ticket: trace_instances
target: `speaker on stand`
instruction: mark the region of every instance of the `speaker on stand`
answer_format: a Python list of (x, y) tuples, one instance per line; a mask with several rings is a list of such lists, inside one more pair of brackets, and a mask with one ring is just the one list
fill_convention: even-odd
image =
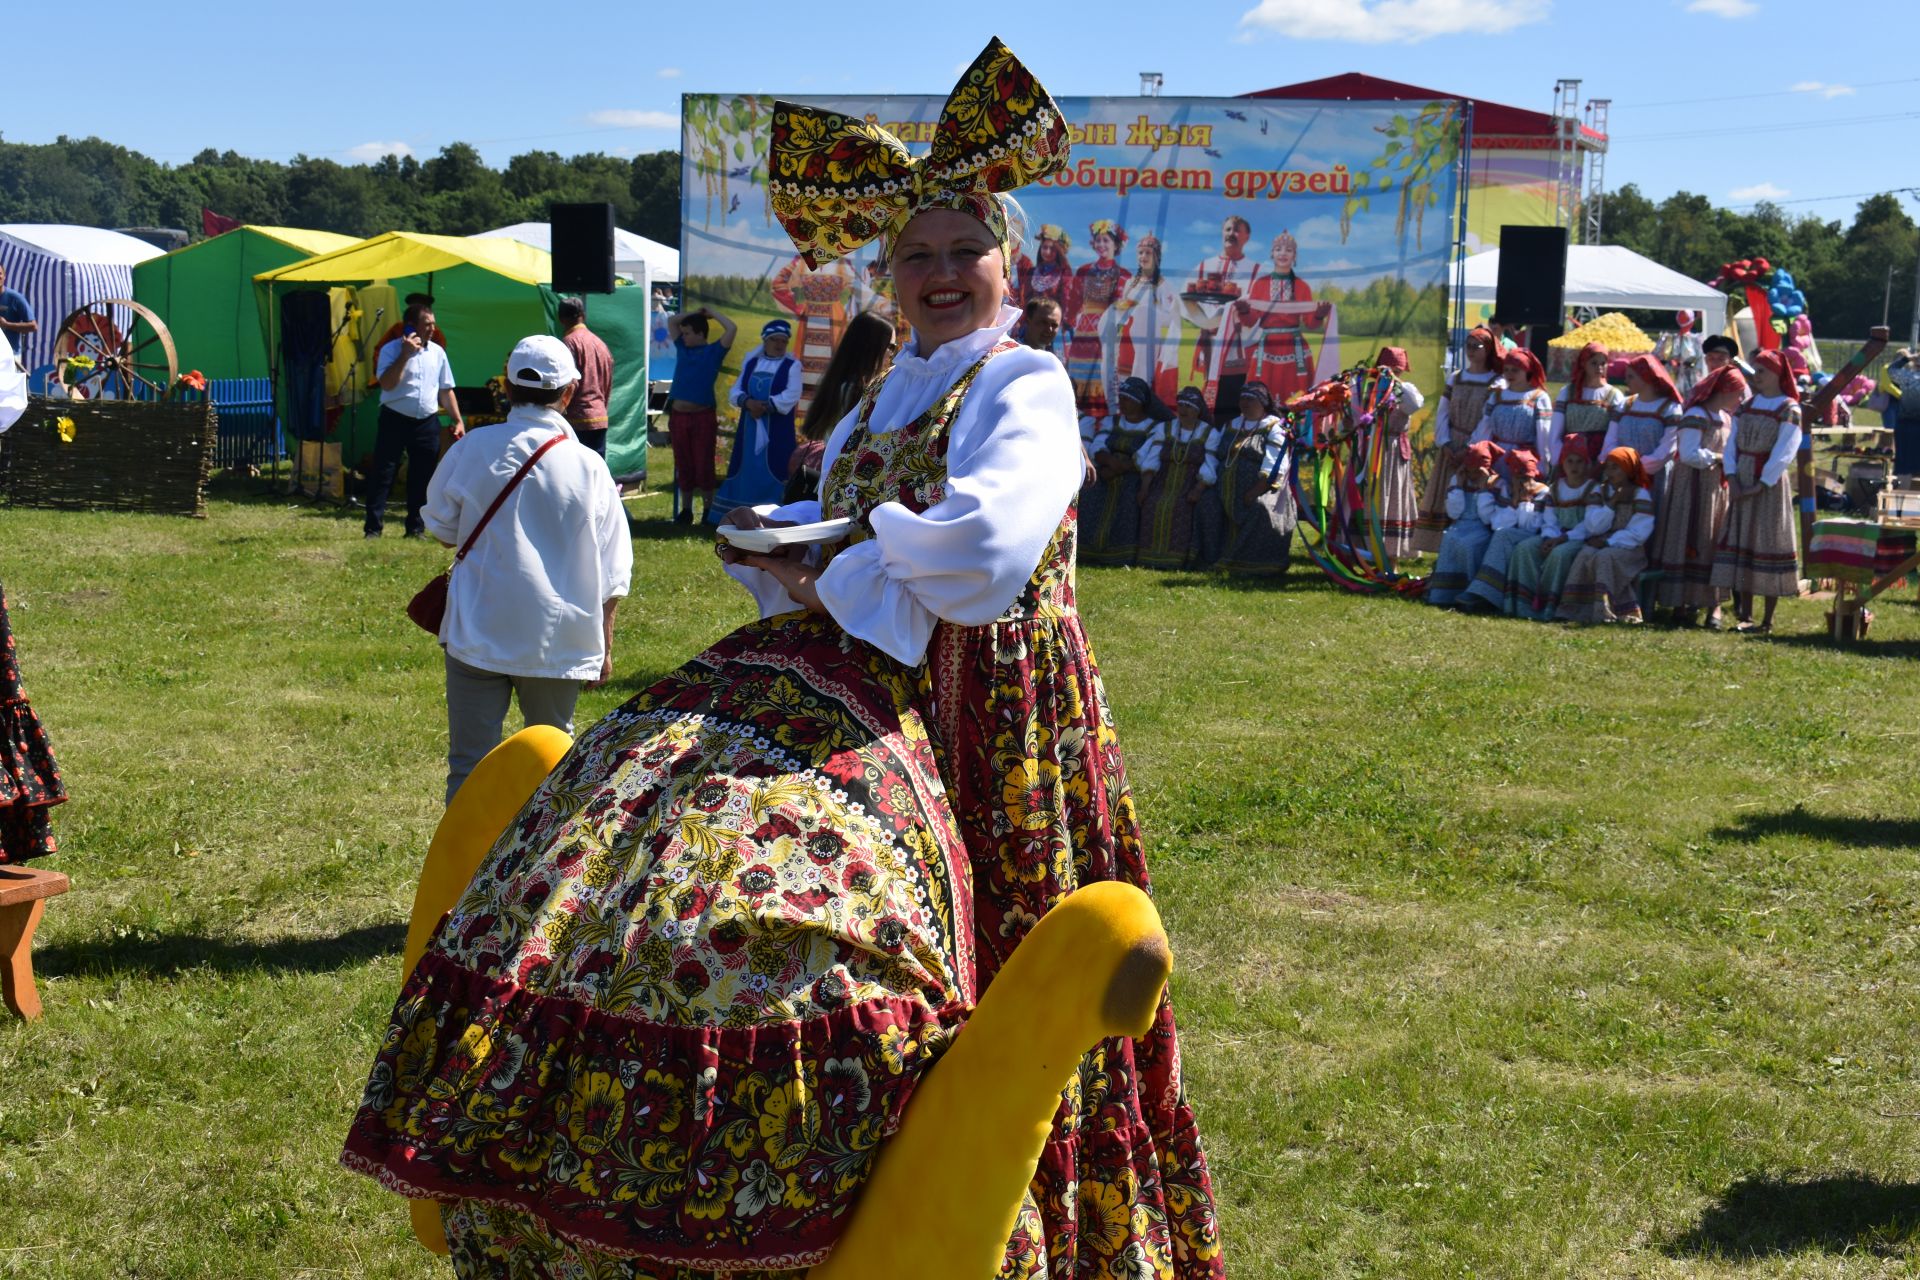
[(1525, 326), (1528, 330), (1528, 347), (1545, 365), (1548, 354), (1548, 343), (1563, 332), (1565, 285), (1569, 239), (1566, 227), (1502, 226), (1494, 314), (1509, 326)]
[(559, 294), (610, 293), (615, 287), (615, 226), (613, 205), (608, 202), (556, 203), (550, 206), (550, 247), (552, 258), (552, 287)]

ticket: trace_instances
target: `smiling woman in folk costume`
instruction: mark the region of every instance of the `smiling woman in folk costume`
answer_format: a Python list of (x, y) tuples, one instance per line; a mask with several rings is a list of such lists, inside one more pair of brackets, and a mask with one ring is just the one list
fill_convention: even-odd
[(1705, 608), (1708, 627), (1720, 629), (1722, 591), (1711, 584), (1714, 559), (1728, 507), (1723, 459), (1734, 415), (1750, 395), (1741, 370), (1729, 364), (1699, 381), (1679, 422), (1674, 459), (1664, 502), (1657, 516), (1652, 562), (1662, 575), (1654, 587), (1655, 604), (1676, 610), (1676, 621), (1691, 626)]
[[(1590, 433), (1604, 437), (1625, 397), (1609, 383), (1607, 376), (1610, 353), (1602, 343), (1591, 342), (1582, 347), (1572, 363), (1571, 377), (1555, 398), (1549, 433), (1548, 452), (1543, 461), (1543, 470), (1550, 472), (1557, 462), (1564, 435)], [(1603, 443), (1602, 454), (1613, 445)]]
[(1224, 549), (1214, 566), (1237, 576), (1257, 577), (1283, 575), (1288, 568), (1297, 520), (1291, 489), (1291, 437), (1282, 419), (1270, 413), (1271, 398), (1265, 385), (1251, 380), (1241, 390), (1238, 416), (1221, 429), (1221, 462), (1218, 485), (1225, 517)]
[(1146, 567), (1172, 569), (1203, 567), (1218, 551), (1218, 533), (1223, 516), (1217, 501), (1209, 501), (1218, 478), (1217, 429), (1209, 425), (1207, 403), (1197, 387), (1186, 387), (1178, 394), (1176, 421), (1159, 425), (1140, 452), (1139, 465), (1143, 474), (1140, 493), (1141, 533), (1135, 562)]
[(1121, 383), (1115, 396), (1116, 414), (1099, 422), (1099, 429), (1087, 446), (1097, 474), (1093, 484), (1082, 490), (1080, 559), (1087, 564), (1132, 564), (1138, 549), (1141, 520), (1141, 455), (1147, 443), (1173, 416), (1140, 378), (1128, 378)]
[(1680, 393), (1657, 358), (1642, 354), (1629, 361), (1626, 380), (1631, 395), (1615, 409), (1602, 446), (1602, 458), (1621, 446), (1634, 449), (1649, 477), (1657, 518), (1665, 506), (1666, 472), (1675, 448), (1682, 405)]
[(1294, 273), (1299, 244), (1291, 232), (1283, 230), (1271, 243), (1271, 267), (1258, 269), (1243, 299), (1235, 305), (1250, 352), (1247, 376), (1262, 381), (1280, 404), (1317, 382), (1314, 353), (1304, 333), (1309, 330), (1325, 330), (1334, 310), (1329, 302), (1314, 303), (1312, 289)]
[(1554, 617), (1581, 625), (1619, 621), (1636, 624), (1643, 620), (1637, 592), (1637, 579), (1648, 566), (1648, 544), (1656, 529), (1650, 476), (1634, 448), (1623, 446), (1606, 453), (1601, 471), (1609, 522), (1604, 533), (1589, 536), (1573, 557)]
[[(344, 1158), (399, 1190), (440, 1199), (459, 1274), (686, 1277), (744, 1271), (793, 1279), (828, 1253), (917, 1081), (1032, 924), (1077, 885), (1108, 878), (1146, 885), (1142, 845), (1106, 699), (1074, 604), (1073, 551), (1080, 454), (1069, 383), (1054, 357), (1011, 342), (1006, 272), (1015, 229), (1004, 194), (1065, 164), (1067, 131), (1052, 100), (995, 40), (954, 89), (924, 161), (874, 125), (789, 103), (774, 106), (770, 185), (773, 210), (807, 258), (826, 262), (884, 234), (911, 344), (827, 441), (820, 501), (730, 517), (749, 524), (851, 517), (858, 531), (819, 559), (723, 552), (765, 612), (583, 734), (486, 859), (402, 991)], [(1103, 1040), (1067, 1093), (999, 1274), (1223, 1275), (1208, 1173), (1181, 1083), (1172, 1013), (1164, 997), (1146, 1037)]]
[(1537, 498), (1539, 537), (1517, 543), (1508, 556), (1503, 614), (1544, 622), (1551, 619), (1558, 607), (1561, 591), (1575, 559), (1587, 538), (1605, 535), (1611, 518), (1595, 461), (1598, 439), (1590, 433), (1577, 433), (1564, 442), (1560, 462), (1543, 498)]
[(1508, 450), (1485, 441), (1473, 444), (1463, 453), (1447, 503), (1451, 521), (1433, 569), (1427, 580), (1426, 603), (1441, 607), (1454, 606), (1475, 577), (1492, 537), (1495, 518), (1508, 492), (1498, 470)]
[(1447, 525), (1446, 498), (1460, 456), (1480, 422), (1488, 395), (1501, 385), (1493, 334), (1487, 328), (1475, 328), (1466, 335), (1463, 368), (1452, 376), (1436, 407), (1434, 422), (1435, 453), (1417, 518), (1412, 547), (1419, 552), (1436, 552)]
[[(1762, 351), (1754, 356), (1754, 395), (1738, 413), (1723, 455), (1729, 502), (1711, 578), (1712, 585), (1733, 593), (1737, 623), (1734, 630), (1769, 632), (1779, 596), (1798, 593), (1799, 574), (1787, 471), (1795, 459), (1802, 433), (1801, 407), (1787, 358), (1778, 351)], [(1753, 621), (1753, 596), (1765, 597), (1764, 616), (1758, 624)]]
[(1157, 397), (1168, 400), (1176, 395), (1183, 310), (1177, 287), (1163, 269), (1163, 248), (1160, 240), (1151, 234), (1142, 236), (1137, 248), (1137, 269), (1118, 300), (1106, 313), (1102, 325), (1102, 349), (1114, 362), (1106, 382), (1115, 386), (1123, 378), (1137, 377), (1145, 381)]
[(1469, 443), (1491, 442), (1505, 449), (1526, 449), (1534, 453), (1544, 471), (1550, 468), (1554, 455), (1551, 445), (1553, 402), (1545, 390), (1546, 380), (1544, 368), (1531, 352), (1517, 346), (1502, 357), (1502, 384), (1487, 396), (1480, 421), (1473, 433)]
[(1073, 278), (1076, 309), (1071, 325), (1065, 361), (1080, 412), (1100, 415), (1109, 412), (1106, 362), (1103, 357), (1102, 327), (1107, 311), (1119, 301), (1132, 274), (1114, 257), (1128, 239), (1125, 230), (1109, 219), (1099, 219), (1089, 227), (1090, 243), (1097, 259), (1080, 267)]

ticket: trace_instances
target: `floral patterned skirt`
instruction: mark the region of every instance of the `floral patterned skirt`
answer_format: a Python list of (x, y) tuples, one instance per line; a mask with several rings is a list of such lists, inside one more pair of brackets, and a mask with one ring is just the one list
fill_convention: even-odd
[(57, 851), (48, 818), (48, 810), (68, 798), (45, 731), (27, 699), (21, 678), (3, 590), (0, 588), (0, 865), (21, 863)]
[[(982, 990), (1031, 927), (1056, 903), (1082, 884), (1117, 879), (1150, 890), (1142, 840), (1104, 687), (1078, 615), (1069, 608), (982, 627), (939, 626), (928, 654), (935, 735), (945, 778), (972, 865), (979, 979)], [(1054, 1277), (1174, 1277), (1191, 1280), (1224, 1276), (1212, 1188), (1193, 1113), (1185, 1096), (1172, 1004), (1164, 996), (1153, 1027), (1143, 1039), (1110, 1038), (1085, 1057), (1065, 1095), (1031, 1190), (1045, 1228), (1039, 1241), (1017, 1232), (1002, 1276), (1022, 1273), (1022, 1248), (1046, 1249), (1046, 1275)]]
[(963, 1019), (975, 989), (968, 873), (922, 716), (915, 674), (824, 621), (790, 613), (742, 628), (584, 733), (489, 854), (401, 992), (342, 1158), (400, 1193), (451, 1202), (452, 1247), (473, 1275), (678, 1275), (801, 1269), (824, 1258), (919, 1077)]

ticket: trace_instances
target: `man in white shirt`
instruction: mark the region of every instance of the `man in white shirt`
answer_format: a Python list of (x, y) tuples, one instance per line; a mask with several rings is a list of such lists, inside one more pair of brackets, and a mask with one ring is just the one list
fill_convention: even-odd
[(364, 537), (381, 537), (385, 508), (403, 455), (406, 460), (408, 473), (405, 533), (407, 537), (425, 536), (420, 514), (439, 455), (439, 415), (443, 412), (451, 416), (455, 441), (465, 434), (464, 422), (453, 393), (455, 383), (444, 349), (434, 341), (435, 317), (429, 306), (414, 303), (404, 312), (402, 336), (382, 345), (375, 364), (381, 395), (377, 441), (366, 496)]
[(512, 407), (504, 422), (478, 427), (449, 453), (430, 484), (422, 517), (431, 533), (447, 546), (463, 546), (522, 466), (548, 443), (449, 575), (447, 606), (439, 637), (445, 653), (449, 729), (447, 801), (483, 756), (499, 743), (510, 700), (517, 695), (526, 725), (549, 724), (569, 733), (581, 685), (596, 689), (611, 676), (611, 639), (617, 601), (629, 591), (633, 555), (624, 510), (604, 459), (579, 442), (563, 415), (581, 378), (571, 354), (559, 338), (542, 335), (521, 340), (507, 360), (507, 384)]

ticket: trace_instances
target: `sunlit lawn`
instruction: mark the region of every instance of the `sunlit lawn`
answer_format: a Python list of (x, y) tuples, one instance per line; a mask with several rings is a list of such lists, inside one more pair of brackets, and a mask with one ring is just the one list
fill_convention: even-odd
[[(1920, 617), (1910, 595), (1884, 601), (1867, 647), (1835, 652), (1820, 636), (1820, 603), (1788, 602), (1772, 642), (1695, 632), (1549, 629), (1343, 595), (1301, 570), (1278, 589), (1124, 569), (1084, 574), (1083, 601), (1116, 705), (1174, 947), (1186, 1069), (1213, 1157), (1233, 1277), (1872, 1276), (1910, 1274), (1920, 1256), (1920, 996), (1920, 806), (1914, 781)], [(445, 735), (438, 654), (400, 610), (444, 554), (397, 538), (363, 543), (356, 518), (226, 488), (204, 521), (0, 510), (0, 562), (33, 701), (50, 727), (75, 798), (58, 816), (72, 893), (52, 903), (39, 937), (45, 1020), (0, 1029), (0, 1275), (83, 1277), (444, 1275), (410, 1243), (400, 1203), (333, 1163), (391, 995), (411, 884), (437, 812)], [(701, 542), (650, 524), (616, 646), (617, 686), (584, 699), (593, 717), (750, 615)]]

